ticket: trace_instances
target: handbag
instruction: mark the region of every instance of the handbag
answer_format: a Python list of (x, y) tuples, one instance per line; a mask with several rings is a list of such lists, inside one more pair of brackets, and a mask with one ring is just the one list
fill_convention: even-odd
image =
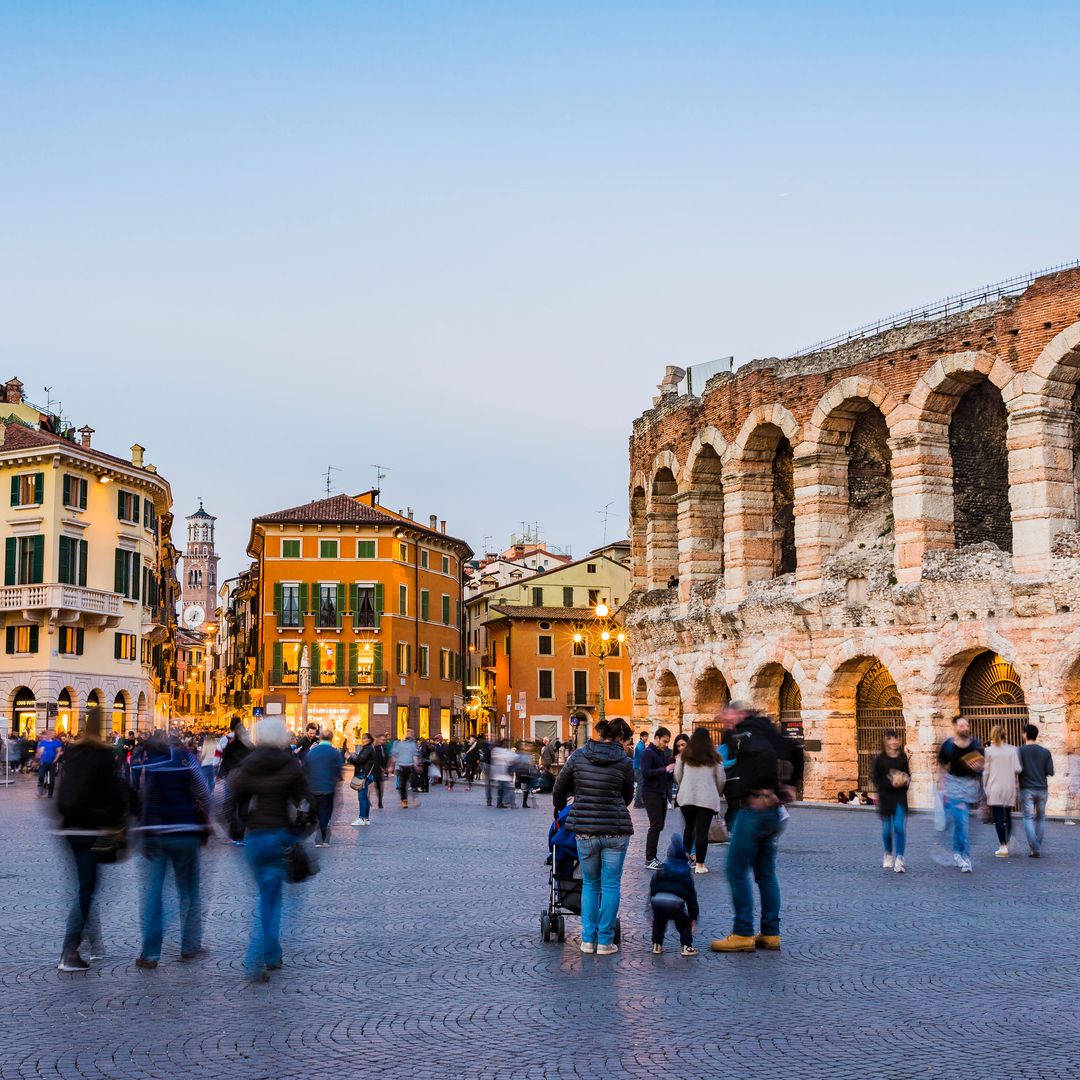
[(128, 854), (128, 839), (126, 825), (122, 827), (105, 831), (98, 835), (91, 848), (99, 864), (114, 864), (126, 858)]
[(725, 844), (729, 842), (729, 833), (722, 815), (716, 814), (710, 824), (708, 832), (708, 842), (711, 844)]
[(297, 841), (284, 850), (285, 860), (286, 880), (291, 883), (302, 883), (319, 872), (319, 866), (315, 857), (302, 842)]

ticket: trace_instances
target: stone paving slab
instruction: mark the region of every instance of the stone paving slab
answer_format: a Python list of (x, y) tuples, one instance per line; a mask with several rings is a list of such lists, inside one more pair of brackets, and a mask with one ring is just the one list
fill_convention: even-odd
[[(167, 929), (162, 965), (155, 971), (136, 970), (139, 860), (104, 869), (103, 919), (109, 955), (86, 975), (55, 971), (67, 903), (64, 864), (29, 781), (1, 790), (0, 915), (0, 1016), (4, 1017), (0, 1078), (222, 1077), (244, 1080), (368, 1076), (427, 1078), (796, 1077), (830, 1080), (954, 1076), (1052, 1078), (1080, 1076), (1080, 914), (1080, 828), (1050, 824), (1046, 859), (995, 859), (993, 829), (974, 823), (975, 873), (964, 877), (942, 863), (930, 817), (912, 818), (907, 876), (882, 871), (876, 816), (796, 810), (782, 842), (783, 953), (679, 958), (674, 937), (663, 957), (650, 955), (642, 810), (624, 878), (624, 950), (615, 958), (584, 957), (577, 949), (578, 921), (570, 918), (566, 944), (540, 942), (539, 914), (546, 901), (545, 839), (551, 800), (534, 810), (488, 810), (479, 790), (434, 791), (407, 813), (388, 802), (370, 829), (350, 829), (355, 797), (343, 788), (333, 843), (315, 880), (290, 888), (284, 934), (286, 967), (266, 985), (248, 985), (240, 969), (254, 895), (239, 850), (216, 840), (206, 851), (207, 942), (212, 954), (195, 964), (179, 964), (175, 922)], [(720, 849), (711, 849), (712, 874), (696, 877), (702, 910), (697, 944), (729, 932), (731, 915)]]

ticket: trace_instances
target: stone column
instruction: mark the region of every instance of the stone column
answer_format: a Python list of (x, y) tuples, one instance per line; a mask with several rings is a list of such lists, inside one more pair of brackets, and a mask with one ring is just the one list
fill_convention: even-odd
[(650, 589), (666, 588), (669, 578), (678, 572), (678, 538), (676, 514), (674, 500), (671, 500), (671, 509), (651, 510), (646, 514), (646, 543), (648, 562), (648, 585)]
[(839, 548), (846, 538), (848, 527), (848, 456), (843, 448), (832, 448), (796, 458), (794, 463), (795, 535), (797, 555), (796, 578), (796, 593), (800, 596), (812, 595), (822, 588), (822, 569), (825, 558)]
[(908, 694), (904, 701), (905, 731), (906, 735), (905, 742), (911, 768), (911, 785), (909, 789), (909, 804), (911, 808), (932, 809), (937, 778), (936, 753), (951, 719), (951, 715), (943, 702), (931, 696)]
[(631, 520), (630, 536), (631, 546), (631, 560), (633, 580), (633, 590), (638, 591), (644, 591), (649, 588), (647, 534), (647, 528), (644, 511), (634, 514)]
[(771, 457), (762, 462), (743, 461), (744, 469), (754, 470), (725, 475), (723, 484), (725, 493), (724, 563), (727, 604), (737, 603), (746, 598), (750, 581), (770, 579), (773, 575), (773, 510), (772, 479), (769, 467)]
[(937, 425), (933, 431), (908, 428), (908, 420), (898, 424), (890, 443), (893, 475), (892, 488), (895, 528), (895, 557), (896, 577), (900, 583), (919, 581), (924, 556), (931, 551), (953, 547), (953, 511), (952, 470), (947, 428)]
[(804, 705), (801, 714), (804, 727), (804, 739), (808, 741), (820, 740), (821, 750), (806, 753), (806, 771), (804, 781), (804, 799), (833, 802), (839, 790), (849, 790), (857, 786), (858, 768), (855, 741), (855, 720), (853, 711), (826, 707), (811, 708)]
[(723, 578), (723, 514), (724, 510), (722, 490), (718, 486), (702, 483), (676, 494), (679, 571), (679, 600), (684, 603), (688, 600), (692, 586), (697, 583)]
[(1073, 416), (1070, 410), (1033, 405), (1010, 412), (1007, 442), (1009, 457), (1009, 492), (1013, 530), (1013, 567), (1018, 574), (1044, 574), (1055, 535), (1076, 528), (1076, 486), (1073, 471)]

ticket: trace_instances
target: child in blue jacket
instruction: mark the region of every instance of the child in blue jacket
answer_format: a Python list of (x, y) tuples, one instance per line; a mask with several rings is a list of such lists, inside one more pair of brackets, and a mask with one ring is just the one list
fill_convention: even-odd
[(674, 922), (681, 941), (681, 956), (690, 958), (699, 954), (692, 944), (693, 931), (699, 914), (699, 907), (689, 862), (681, 834), (672, 835), (664, 866), (653, 875), (650, 890), (653, 913), (652, 952), (659, 955), (663, 950), (663, 941), (669, 920)]

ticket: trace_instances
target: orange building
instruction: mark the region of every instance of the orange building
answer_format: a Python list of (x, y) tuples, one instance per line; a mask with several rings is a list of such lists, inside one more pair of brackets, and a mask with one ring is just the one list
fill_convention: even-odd
[[(262, 705), (268, 715), (281, 714), (292, 729), (301, 726), (303, 717), (346, 734), (351, 742), (363, 731), (398, 736), (411, 727), (422, 737), (450, 734), (463, 702), (462, 564), (473, 554), (465, 542), (448, 535), (434, 516), (427, 528), (378, 504), (375, 490), (354, 497), (339, 495), (253, 519), (248, 552), (257, 565), (259, 654), (253, 705)], [(305, 649), (310, 673), (310, 689), (307, 695), (304, 667)]]

